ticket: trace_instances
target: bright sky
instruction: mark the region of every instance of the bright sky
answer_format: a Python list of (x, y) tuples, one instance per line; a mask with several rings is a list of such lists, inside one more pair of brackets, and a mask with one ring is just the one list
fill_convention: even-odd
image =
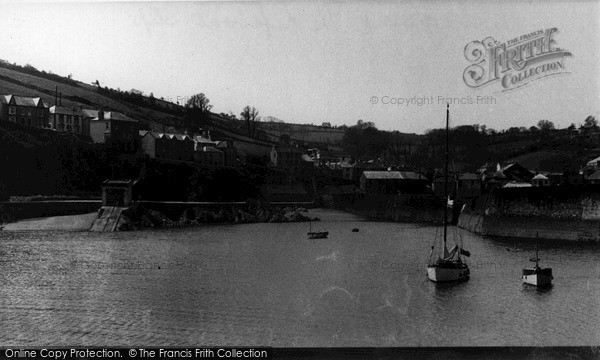
[[(91, 83), (97, 79), (105, 86), (127, 90), (135, 88), (176, 102), (199, 92), (205, 93), (214, 106), (212, 111), (239, 114), (245, 105), (255, 106), (263, 116), (274, 116), (287, 122), (320, 124), (324, 122), (353, 125), (359, 119), (374, 122), (379, 129), (421, 133), (428, 129), (444, 126), (445, 108), (437, 97), (470, 99), (475, 103), (451, 105), (452, 125), (483, 123), (489, 128), (503, 129), (513, 126), (533, 126), (541, 119), (548, 119), (561, 128), (582, 123), (588, 115), (600, 116), (600, 2), (476, 2), (471, 0), (462, 2), (442, 1), (381, 2), (343, 1), (288, 2), (177, 2), (27, 3), (0, 3), (0, 58), (22, 65), (29, 63), (37, 68)], [(482, 88), (469, 88), (463, 80), (463, 72), (470, 64), (464, 56), (465, 46), (472, 41), (491, 37), (501, 43), (535, 31), (557, 27), (554, 46), (568, 50), (573, 54), (563, 59), (565, 74), (543, 78), (506, 93), (498, 82)], [(429, 104), (392, 105), (392, 98), (434, 98)], [(492, 96), (496, 103), (476, 104), (477, 96)]]

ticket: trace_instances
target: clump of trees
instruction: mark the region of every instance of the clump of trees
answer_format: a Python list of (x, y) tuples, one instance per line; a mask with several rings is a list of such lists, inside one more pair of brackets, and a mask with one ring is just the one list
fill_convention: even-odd
[(252, 137), (256, 137), (257, 124), (260, 120), (259, 113), (255, 107), (245, 106), (240, 115), (242, 120), (246, 123), (247, 130), (248, 136)]
[(200, 93), (192, 96), (188, 99), (185, 105), (185, 121), (188, 126), (188, 130), (194, 132), (204, 128), (208, 125), (209, 121), (210, 110), (212, 109), (213, 105), (211, 105), (209, 100), (204, 93)]

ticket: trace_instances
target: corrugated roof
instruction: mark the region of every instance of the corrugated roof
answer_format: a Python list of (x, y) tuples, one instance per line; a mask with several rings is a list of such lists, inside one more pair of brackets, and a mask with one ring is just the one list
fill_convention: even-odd
[(426, 180), (427, 178), (423, 175), (418, 173), (412, 172), (388, 171), (364, 171), (363, 173), (367, 179), (388, 179), (411, 180)]
[(402, 175), (397, 171), (364, 171), (363, 174), (367, 179), (402, 179)]
[(477, 175), (469, 173), (465, 173), (459, 177), (459, 180), (479, 180), (479, 177)]
[(401, 177), (402, 179), (413, 180), (424, 180), (428, 179), (423, 175), (415, 172), (400, 172)]
[(519, 188), (528, 187), (532, 187), (532, 185), (531, 183), (519, 182), (513, 181), (504, 185), (503, 188)]

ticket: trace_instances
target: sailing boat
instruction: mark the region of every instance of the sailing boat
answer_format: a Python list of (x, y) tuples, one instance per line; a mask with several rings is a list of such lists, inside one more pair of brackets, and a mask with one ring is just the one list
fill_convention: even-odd
[[(470, 253), (455, 244), (449, 251), (447, 246), (448, 220), (448, 204), (446, 203), (444, 207), (443, 252), (438, 258), (432, 261), (434, 246), (431, 247), (429, 262), (427, 269), (428, 279), (434, 282), (453, 282), (466, 280), (469, 278), (470, 272), (468, 265), (461, 260), (461, 255), (470, 256)], [(444, 178), (444, 195), (445, 202), (448, 202), (448, 163), (449, 141), (449, 104), (447, 104), (446, 129), (446, 142)]]
[(538, 255), (539, 251), (539, 234), (538, 232), (536, 243), (536, 254), (535, 258), (530, 258), (530, 261), (535, 262), (535, 267), (531, 268), (524, 268), (522, 272), (522, 278), (524, 283), (540, 287), (545, 286), (550, 286), (553, 278), (552, 273), (552, 268), (539, 268), (539, 260), (540, 260)]
[(312, 229), (312, 220), (309, 220), (309, 227), (310, 225), (309, 231), (307, 234), (309, 239), (318, 239), (327, 238), (329, 233), (328, 231), (322, 232), (313, 232)]

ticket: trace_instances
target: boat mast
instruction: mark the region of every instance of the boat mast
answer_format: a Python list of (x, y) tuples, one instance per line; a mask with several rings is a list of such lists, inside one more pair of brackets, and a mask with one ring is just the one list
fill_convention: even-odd
[(445, 183), (444, 190), (444, 232), (443, 237), (444, 247), (444, 251), (446, 251), (447, 231), (448, 211), (447, 213), (448, 203), (448, 165), (449, 159), (448, 161), (449, 143), (449, 103), (447, 103), (446, 131), (446, 138), (445, 161), (445, 165), (444, 180), (445, 178), (444, 185)]
[(536, 255), (535, 259), (536, 261), (536, 266), (535, 264), (536, 269), (538, 268), (539, 258), (539, 232), (536, 232)]

